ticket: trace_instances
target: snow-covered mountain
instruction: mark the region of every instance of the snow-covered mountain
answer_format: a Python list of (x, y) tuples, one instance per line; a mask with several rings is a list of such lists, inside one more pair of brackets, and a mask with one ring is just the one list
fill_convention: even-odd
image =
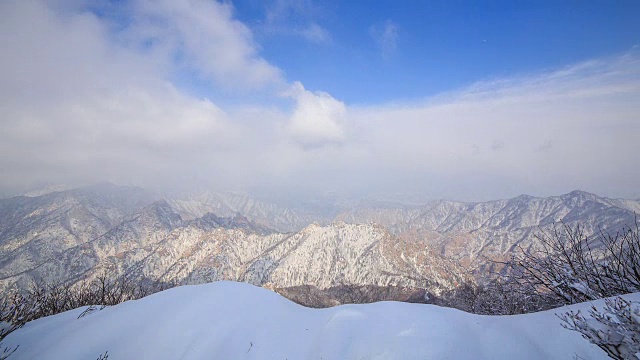
[(544, 233), (552, 234), (555, 229), (561, 230), (561, 223), (573, 227), (580, 226), (586, 236), (598, 234), (600, 230), (612, 233), (635, 225), (636, 214), (640, 214), (640, 201), (604, 198), (582, 191), (574, 191), (565, 195), (542, 198), (523, 195), (511, 199), (476, 203), (445, 201), (435, 201), (419, 206), (409, 206), (387, 203), (363, 203), (342, 212), (335, 218), (350, 223), (375, 223), (384, 226), (392, 233), (402, 238), (424, 239), (443, 256), (459, 260), (463, 265), (478, 268), (477, 272), (485, 272), (489, 264), (485, 259), (503, 259), (509, 256), (518, 245), (524, 248), (535, 246), (538, 241), (537, 237)]
[[(363, 305), (345, 305), (327, 309), (310, 309), (295, 304), (270, 291), (245, 284), (225, 282), (174, 288), (139, 300), (127, 302), (82, 316), (83, 308), (36, 320), (9, 335), (2, 344), (10, 349), (20, 345), (10, 359), (50, 359), (54, 360), (95, 359), (107, 352), (109, 359), (259, 359), (263, 360), (302, 359), (474, 359), (607, 359), (606, 353), (577, 334), (562, 327), (556, 313), (581, 310), (586, 313), (591, 305), (602, 306), (602, 301), (574, 305), (544, 312), (513, 316), (482, 316), (432, 305), (385, 302)], [(625, 296), (631, 300), (640, 300), (640, 293)]]
[[(214, 194), (191, 200), (164, 200), (141, 189), (102, 184), (96, 186), (49, 193), (41, 196), (23, 196), (0, 200), (0, 290), (15, 286), (25, 289), (32, 280), (65, 281), (73, 282), (91, 278), (104, 271), (113, 275), (126, 274), (143, 279), (191, 284), (216, 280), (236, 280), (269, 287), (291, 294), (299, 289), (304, 292), (291, 295), (313, 297), (318, 294), (314, 289), (327, 290), (320, 295), (341, 294), (354, 285), (366, 292), (386, 292), (375, 287), (399, 286), (398, 296), (411, 297), (425, 289), (436, 292), (457, 286), (466, 279), (470, 270), (480, 277), (485, 276), (491, 263), (486, 260), (508, 257), (516, 246), (535, 246), (538, 232), (551, 230), (557, 220), (572, 225), (580, 224), (588, 235), (601, 229), (615, 231), (625, 225), (634, 225), (634, 212), (640, 210), (640, 201), (609, 199), (578, 191), (560, 196), (545, 198), (522, 196), (512, 199), (478, 203), (438, 201), (418, 206), (409, 206), (385, 203), (362, 203), (343, 210), (332, 222), (321, 225), (314, 223), (312, 212), (302, 213), (291, 209), (253, 200), (249, 197)], [(296, 231), (281, 232), (288, 228)]]
[(37, 236), (29, 241), (11, 239), (3, 244), (6, 248), (0, 282), (2, 289), (14, 286), (24, 288), (33, 280), (45, 279), (50, 282), (74, 282), (93, 278), (105, 270), (113, 276), (125, 274), (136, 278), (190, 284), (224, 279), (242, 281), (275, 288), (311, 285), (321, 288), (343, 285), (410, 286), (416, 288), (427, 288), (435, 292), (457, 286), (465, 276), (455, 264), (432, 254), (424, 244), (403, 242), (379, 226), (336, 223), (327, 226), (311, 225), (296, 233), (276, 233), (237, 214), (234, 218), (220, 218), (211, 214), (189, 221), (183, 220), (166, 201), (159, 201), (150, 205), (103, 233), (85, 241), (64, 243), (47, 249)]
[(21, 196), (0, 200), (0, 280), (40, 266), (47, 261), (55, 259), (63, 251), (89, 242), (101, 236), (128, 219), (141, 208), (154, 202), (153, 196), (138, 188), (102, 184), (98, 185), (59, 192), (54, 192), (35, 197)]

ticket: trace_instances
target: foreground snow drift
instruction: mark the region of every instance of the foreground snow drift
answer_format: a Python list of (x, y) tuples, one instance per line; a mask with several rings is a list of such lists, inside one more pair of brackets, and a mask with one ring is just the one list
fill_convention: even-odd
[[(175, 288), (135, 301), (127, 302), (77, 319), (83, 308), (31, 322), (5, 339), (4, 346), (21, 346), (9, 359), (76, 359), (91, 360), (108, 351), (109, 359), (220, 359), (224, 360), (243, 359), (482, 359), (570, 359), (577, 355), (585, 359), (607, 359), (603, 352), (576, 333), (563, 328), (554, 313), (569, 309), (588, 308), (588, 303), (557, 310), (518, 316), (479, 316), (451, 309), (428, 305), (387, 302), (364, 305), (349, 305), (326, 309), (309, 309), (291, 302), (268, 290), (241, 283), (218, 282), (210, 284)], [(632, 297), (638, 301), (640, 294)]]

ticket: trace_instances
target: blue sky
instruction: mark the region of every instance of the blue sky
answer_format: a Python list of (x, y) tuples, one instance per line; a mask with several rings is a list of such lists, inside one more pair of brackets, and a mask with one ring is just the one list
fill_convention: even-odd
[(160, 191), (232, 190), (305, 199), (329, 192), (357, 198), (370, 197), (428, 199), (487, 200), (527, 194), (547, 196), (579, 189), (613, 197), (639, 198), (640, 158), (640, 20), (640, 2), (558, 1), (337, 2), (293, 1), (134, 0), (101, 2), (85, 0), (6, 0), (0, 3), (0, 134), (0, 193), (13, 194), (44, 184), (82, 185), (102, 181), (142, 186)]
[[(425, 97), (465, 86), (478, 81), (566, 66), (580, 61), (626, 52), (640, 43), (640, 1), (377, 1), (279, 2), (242, 0), (234, 2), (236, 16), (254, 30), (264, 58), (284, 69), (287, 78), (301, 80), (310, 89), (327, 91), (336, 97), (350, 103), (372, 103)], [(304, 27), (314, 23), (326, 30), (328, 41), (315, 42), (283, 31), (269, 31), (274, 25), (286, 28)], [(387, 23), (396, 28), (393, 40), (395, 47), (386, 55), (372, 35), (372, 29), (383, 30)], [(269, 24), (268, 14), (277, 6), (284, 8), (275, 25)]]

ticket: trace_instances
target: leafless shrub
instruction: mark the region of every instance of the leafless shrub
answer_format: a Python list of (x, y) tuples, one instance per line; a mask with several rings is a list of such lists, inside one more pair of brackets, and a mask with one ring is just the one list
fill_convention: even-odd
[(480, 285), (473, 283), (466, 283), (455, 289), (444, 294), (438, 304), (455, 308), (472, 313), (488, 315), (510, 315), (527, 313), (537, 311), (543, 307), (540, 296), (532, 296), (520, 291), (518, 284), (507, 279), (499, 278), (488, 284), (484, 285)]
[(4, 299), (0, 305), (0, 342), (8, 335), (21, 327), (29, 321), (35, 318), (36, 314), (41, 310), (40, 305), (37, 301), (33, 301), (29, 296), (25, 296), (16, 292), (13, 292)]
[(516, 290), (523, 295), (535, 297), (544, 309), (640, 291), (640, 241), (637, 221), (635, 228), (626, 229), (613, 235), (601, 231), (599, 235), (593, 238), (586, 237), (580, 227), (571, 227), (565, 224), (555, 228), (551, 234), (542, 232), (538, 237), (540, 248), (520, 249), (511, 262), (505, 263), (508, 267), (508, 280), (517, 284)]
[(610, 358), (622, 360), (637, 360), (640, 353), (640, 303), (628, 301), (619, 297), (611, 299), (606, 299), (604, 308), (600, 310), (594, 306), (590, 309), (588, 317), (583, 316), (580, 311), (576, 312), (571, 311), (557, 316), (562, 320), (562, 324), (565, 328), (581, 333), (584, 338), (604, 350)]
[[(112, 279), (105, 271), (99, 275), (91, 282), (81, 282), (73, 285), (63, 284), (50, 284), (43, 281), (33, 282), (28, 290), (22, 292), (14, 291), (5, 295), (0, 304), (0, 341), (14, 331), (20, 328), (30, 321), (88, 305), (78, 318), (82, 318), (94, 311), (102, 310), (105, 306), (115, 305), (125, 301), (138, 299), (162, 290), (175, 286), (175, 283), (167, 283), (143, 281), (137, 281), (123, 276)], [(6, 359), (16, 351), (19, 347), (11, 348), (0, 346), (0, 360)], [(101, 354), (98, 360), (108, 360), (108, 352)]]
[(440, 300), (440, 304), (479, 314), (506, 315), (526, 313), (554, 308), (560, 306), (640, 291), (640, 242), (637, 222), (635, 228), (625, 229), (612, 235), (601, 230), (595, 237), (587, 237), (580, 227), (573, 227), (563, 224), (556, 226), (552, 232), (541, 232), (537, 237), (539, 246), (526, 248), (520, 247), (509, 262), (496, 262), (502, 270), (493, 281), (487, 284), (466, 283), (454, 290), (444, 294)]
[(93, 311), (129, 300), (135, 300), (175, 285), (157, 282), (153, 283), (142, 281), (138, 281), (125, 277), (112, 278), (106, 273), (102, 273), (90, 282), (81, 282), (71, 286), (66, 284), (49, 284), (43, 281), (34, 282), (26, 292), (19, 292), (15, 291), (7, 295), (0, 304), (0, 341), (9, 334), (18, 329), (28, 322), (39, 318), (56, 314), (81, 307), (89, 306), (79, 317), (79, 318)]
[[(602, 231), (594, 238), (587, 237), (579, 226), (573, 228), (563, 223), (559, 230), (557, 226), (551, 234), (542, 232), (538, 237), (540, 248), (521, 249), (507, 265), (507, 282), (515, 285), (514, 291), (535, 301), (540, 310), (554, 307), (610, 297), (640, 291), (640, 232), (637, 220), (634, 228), (625, 229), (612, 235)], [(637, 359), (640, 352), (640, 308), (637, 303), (633, 303), (618, 297), (613, 299), (606, 299), (603, 311), (592, 306), (588, 316), (572, 311), (559, 315), (565, 328), (580, 332), (582, 336), (605, 351), (611, 359)]]

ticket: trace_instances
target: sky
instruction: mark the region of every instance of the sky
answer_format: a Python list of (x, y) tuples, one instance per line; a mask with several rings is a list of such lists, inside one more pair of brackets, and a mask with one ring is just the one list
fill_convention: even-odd
[(79, 185), (102, 181), (139, 186), (163, 192), (242, 191), (265, 196), (306, 199), (332, 193), (355, 198), (378, 197), (480, 201), (528, 194), (547, 197), (579, 189), (610, 197), (640, 198), (640, 141), (640, 4), (636, 1), (440, 1), (273, 1), (149, 0), (112, 1), (60, 0), (7, 0), (0, 2), (0, 49), (0, 194), (11, 195), (42, 186), (60, 184)]

